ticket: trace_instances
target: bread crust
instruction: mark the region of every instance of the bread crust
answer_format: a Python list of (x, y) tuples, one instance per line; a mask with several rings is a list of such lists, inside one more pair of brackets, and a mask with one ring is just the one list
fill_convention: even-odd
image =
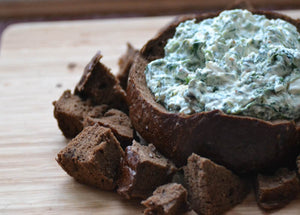
[(279, 209), (285, 206), (291, 201), (295, 199), (300, 190), (300, 181), (295, 171), (284, 168), (281, 168), (271, 175), (258, 174), (255, 180), (255, 188), (256, 200), (261, 209), (270, 210)]
[[(165, 155), (170, 158), (179, 166), (185, 164), (188, 157), (193, 152), (206, 157), (236, 172), (243, 173), (268, 171), (294, 163), (296, 156), (300, 149), (299, 144), (299, 128), (294, 121), (278, 121), (274, 122), (266, 121), (252, 117), (227, 115), (218, 110), (188, 115), (168, 112), (164, 107), (155, 102), (153, 95), (147, 87), (144, 72), (146, 65), (151, 61), (160, 58), (164, 56), (164, 48), (168, 39), (174, 35), (176, 27), (179, 23), (186, 20), (195, 18), (198, 22), (204, 19), (217, 16), (219, 12), (215, 13), (209, 13), (179, 17), (163, 30), (154, 38), (147, 42), (136, 57), (130, 71), (127, 89), (127, 98), (129, 106), (130, 117), (135, 128), (143, 137), (147, 141), (152, 143)], [(300, 26), (300, 22), (278, 13), (262, 11), (252, 11), (252, 13), (265, 15), (269, 19), (280, 18), (285, 20), (296, 26), (299, 32)]]

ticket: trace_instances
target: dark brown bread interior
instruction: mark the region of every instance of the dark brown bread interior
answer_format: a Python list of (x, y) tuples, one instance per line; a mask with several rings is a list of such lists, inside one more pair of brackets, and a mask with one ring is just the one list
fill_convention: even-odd
[[(111, 108), (116, 108), (128, 113), (128, 108), (126, 102), (126, 93), (121, 87), (118, 80), (105, 65), (100, 62), (102, 56), (100, 52), (98, 52), (85, 67), (84, 72), (78, 84), (76, 86), (73, 95), (70, 90), (65, 91), (58, 101), (53, 102), (54, 107), (54, 115), (57, 120), (59, 127), (62, 131), (65, 137), (70, 138), (74, 137), (87, 125), (87, 118), (92, 119), (91, 122), (102, 117), (107, 110)], [(133, 131), (130, 120), (125, 113), (120, 112), (111, 119), (110, 117), (110, 127), (119, 140), (126, 146), (132, 141)], [(107, 127), (108, 121), (107, 117), (105, 117), (103, 125)], [(130, 46), (130, 54), (134, 49)], [(117, 125), (120, 121), (121, 126)]]
[(174, 183), (170, 183), (161, 186), (157, 188), (149, 198), (141, 202), (145, 207), (147, 207), (144, 211), (144, 215), (175, 215), (182, 214), (188, 210), (189, 208), (187, 202), (187, 190), (180, 184)]
[(160, 154), (152, 144), (145, 146), (141, 145), (134, 140), (132, 145), (127, 147), (125, 151), (125, 156), (122, 163), (121, 171), (121, 175), (118, 181), (118, 193), (128, 199), (133, 198), (140, 198), (145, 199), (159, 186), (166, 183), (171, 179), (172, 175), (176, 170), (174, 164)]
[(187, 164), (184, 168), (184, 175), (187, 186), (188, 192), (188, 199), (191, 205), (192, 209), (196, 211), (198, 214), (209, 215), (216, 215), (222, 214), (230, 209), (237, 204), (243, 201), (243, 200), (248, 193), (250, 189), (250, 185), (248, 181), (239, 177), (224, 167), (216, 164), (210, 160), (199, 156), (193, 153), (188, 159)]
[(258, 205), (263, 209), (268, 210), (278, 209), (283, 207), (296, 197), (300, 190), (300, 184), (299, 179), (295, 171), (292, 171), (285, 168), (281, 168), (273, 175), (264, 175), (260, 174), (257, 176), (255, 186), (256, 184), (256, 197)]
[(54, 106), (54, 115), (57, 120), (60, 129), (63, 133), (65, 137), (70, 138), (74, 138), (84, 127), (92, 125), (96, 123), (100, 124), (102, 126), (110, 128), (118, 140), (124, 148), (132, 142), (133, 138), (133, 129), (130, 118), (126, 114), (119, 110), (115, 109), (109, 109), (109, 106), (104, 104), (94, 106), (90, 100), (82, 100), (79, 96), (71, 94), (71, 90), (66, 90), (62, 95), (57, 101), (53, 102)]
[(79, 96), (83, 99), (90, 99), (94, 105), (98, 105), (105, 104), (113, 108), (116, 108), (127, 112), (126, 98), (126, 94), (120, 85), (119, 82), (106, 66), (99, 61), (103, 57), (99, 51), (85, 67), (84, 72), (78, 84), (76, 85), (74, 94)]
[(66, 138), (72, 138), (76, 136), (85, 127), (84, 124), (85, 118), (89, 115), (93, 115), (97, 114), (97, 117), (101, 117), (108, 108), (108, 105), (103, 105), (93, 106), (91, 100), (82, 100), (79, 96), (71, 94), (71, 90), (66, 90), (62, 95), (57, 101), (53, 102), (54, 108), (54, 115), (57, 120), (59, 127), (63, 134)]
[(130, 118), (124, 113), (122, 111), (115, 109), (110, 109), (102, 115), (98, 116), (99, 115), (93, 115), (95, 116), (90, 115), (86, 118), (84, 123), (86, 127), (88, 125), (93, 125), (97, 123), (102, 126), (110, 128), (123, 147), (124, 148), (132, 143), (133, 137), (133, 129)]
[[(201, 155), (209, 158), (216, 162), (225, 166), (234, 171), (242, 173), (270, 171), (279, 167), (294, 163), (296, 156), (300, 149), (299, 144), (299, 133), (294, 121), (286, 121), (270, 122), (250, 117), (246, 117), (227, 115), (222, 112), (217, 110), (189, 115), (170, 113), (162, 106), (156, 102), (146, 84), (144, 72), (146, 66), (150, 61), (160, 58), (164, 56), (164, 47), (168, 39), (174, 35), (176, 27), (180, 22), (194, 18), (198, 21), (208, 18), (215, 17), (219, 13), (206, 13), (208, 14), (195, 15), (180, 17), (163, 30), (153, 39), (152, 39), (144, 46), (136, 57), (130, 71), (127, 89), (127, 97), (129, 105), (130, 117), (134, 127), (146, 141), (153, 143), (163, 154), (170, 158), (178, 165), (183, 165), (190, 154), (194, 152)], [(252, 11), (253, 13), (266, 15), (269, 19), (278, 18), (283, 19), (295, 25), (299, 31), (300, 25), (300, 21), (292, 19), (283, 15), (271, 12), (256, 11)]]
[(121, 159), (124, 155), (124, 151), (120, 146), (120, 144), (114, 136), (109, 128), (102, 127), (96, 123), (94, 126), (89, 126), (85, 128), (63, 149), (59, 152), (56, 159), (60, 166), (71, 176), (75, 178), (79, 182), (97, 187), (106, 190), (113, 190), (116, 186), (116, 182), (120, 166)]

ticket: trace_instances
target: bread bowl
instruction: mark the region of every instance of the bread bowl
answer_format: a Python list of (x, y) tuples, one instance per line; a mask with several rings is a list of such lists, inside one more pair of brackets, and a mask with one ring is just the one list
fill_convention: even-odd
[[(177, 26), (181, 23), (187, 20), (194, 19), (198, 22), (208, 18), (216, 17), (220, 13), (205, 13), (207, 14), (194, 15), (179, 17), (162, 31), (155, 37), (147, 42), (136, 57), (130, 71), (127, 88), (127, 98), (129, 109), (130, 117), (135, 128), (145, 140), (152, 143), (164, 154), (175, 162), (179, 166), (184, 165), (188, 156), (193, 152), (211, 159), (216, 162), (225, 166), (234, 171), (239, 173), (260, 172), (270, 171), (282, 166), (287, 166), (295, 163), (296, 156), (300, 149), (299, 144), (299, 126), (297, 126), (297, 120), (274, 120), (268, 121), (253, 117), (226, 114), (220, 110), (216, 110), (194, 113), (189, 115), (182, 113), (176, 113), (168, 111), (164, 106), (156, 102), (152, 93), (147, 86), (144, 72), (147, 64), (152, 61), (164, 57), (164, 47), (167, 43), (168, 39), (173, 37)], [(254, 14), (264, 15), (269, 19), (275, 19), (280, 18), (296, 26), (299, 32), (300, 26), (300, 22), (286, 16), (274, 12), (258, 11), (250, 11)]]

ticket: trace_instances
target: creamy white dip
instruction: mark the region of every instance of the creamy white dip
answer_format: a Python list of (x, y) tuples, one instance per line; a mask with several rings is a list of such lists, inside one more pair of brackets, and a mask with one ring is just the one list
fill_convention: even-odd
[(168, 110), (172, 112), (189, 114), (218, 109), (228, 114), (233, 114), (251, 116), (267, 120), (280, 119), (296, 119), (300, 117), (300, 36), (295, 26), (281, 19), (271, 20), (262, 15), (254, 15), (246, 10), (237, 9), (222, 12), (218, 17), (207, 19), (197, 23), (193, 20), (189, 20), (182, 23), (177, 27), (174, 37), (170, 39), (165, 47), (165, 57), (153, 61), (148, 64), (145, 70), (146, 81), (157, 102), (161, 103)]

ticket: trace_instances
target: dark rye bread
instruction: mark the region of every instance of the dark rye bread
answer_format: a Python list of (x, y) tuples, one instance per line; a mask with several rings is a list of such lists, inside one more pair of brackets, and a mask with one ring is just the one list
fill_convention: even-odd
[(106, 110), (109, 109), (107, 105), (92, 106), (91, 101), (87, 100), (83, 101), (80, 97), (72, 94), (70, 90), (66, 90), (58, 100), (53, 102), (54, 108), (54, 115), (57, 120), (59, 127), (63, 134), (66, 138), (72, 138), (76, 136), (80, 132), (81, 132), (84, 127), (84, 122), (86, 117), (90, 114), (95, 115), (97, 112), (97, 116), (103, 115)]
[(127, 82), (130, 68), (131, 68), (135, 56), (138, 52), (138, 50), (133, 47), (130, 43), (127, 43), (127, 48), (126, 53), (122, 55), (119, 59), (118, 63), (119, 67), (119, 72), (117, 75), (118, 80), (120, 81), (120, 84), (124, 90), (125, 89), (127, 88)]
[(109, 109), (108, 105), (101, 105), (93, 106), (90, 100), (82, 100), (79, 96), (71, 94), (70, 90), (66, 90), (63, 94), (58, 101), (53, 102), (54, 106), (54, 115), (57, 120), (59, 127), (63, 133), (66, 138), (72, 138), (76, 136), (84, 127), (92, 125), (97, 123), (105, 127), (111, 128), (112, 131), (123, 147), (125, 147), (131, 143), (133, 139), (133, 129), (130, 118), (126, 114), (119, 110), (115, 109)]
[[(144, 72), (146, 66), (150, 61), (160, 58), (164, 56), (164, 47), (169, 39), (174, 35), (176, 27), (180, 22), (194, 18), (198, 21), (208, 18), (215, 17), (219, 13), (205, 13), (207, 14), (194, 15), (179, 17), (144, 46), (136, 57), (130, 71), (127, 89), (127, 95), (131, 120), (134, 127), (146, 141), (152, 143), (166, 156), (170, 158), (178, 165), (184, 165), (189, 155), (194, 152), (210, 159), (227, 167), (237, 172), (243, 173), (274, 170), (281, 166), (285, 166), (294, 163), (296, 157), (299, 152), (299, 131), (294, 121), (283, 121), (271, 122), (262, 120), (252, 117), (247, 117), (227, 115), (218, 110), (207, 112), (197, 113), (190, 115), (170, 113), (161, 105), (155, 102), (154, 98), (150, 91), (147, 87)], [(292, 23), (299, 29), (300, 25), (300, 21), (292, 19), (283, 15), (271, 12), (255, 11), (251, 12), (265, 15), (269, 18), (280, 18)]]
[(133, 128), (130, 119), (126, 114), (119, 110), (115, 109), (111, 109), (104, 113), (106, 114), (99, 116), (96, 115), (92, 116), (87, 116), (84, 123), (86, 127), (88, 125), (93, 125), (97, 123), (102, 126), (110, 128), (123, 147), (125, 147), (131, 144), (133, 139)]
[(154, 191), (152, 196), (141, 202), (145, 207), (147, 207), (144, 211), (144, 215), (175, 215), (182, 214), (188, 210), (189, 208), (187, 202), (187, 191), (181, 184), (173, 183), (168, 183), (170, 184), (163, 185), (159, 187)]
[(283, 168), (276, 171), (274, 175), (264, 175), (260, 174), (257, 176), (255, 184), (256, 198), (258, 204), (262, 209), (269, 210), (278, 209), (283, 207), (296, 197), (300, 190), (300, 184), (299, 179), (295, 171), (293, 171)]
[(229, 170), (222, 166), (218, 165), (214, 163), (210, 160), (199, 156), (193, 153), (188, 159), (187, 164), (184, 168), (184, 175), (188, 190), (188, 199), (191, 205), (192, 209), (199, 214), (208, 215), (216, 215), (222, 214), (230, 209), (234, 206), (242, 201), (250, 190), (248, 181), (244, 180), (240, 178)]
[(104, 190), (113, 190), (116, 186), (116, 180), (118, 175), (121, 158), (125, 155), (119, 143), (114, 136), (109, 128), (102, 127), (96, 123), (94, 126), (87, 127), (77, 136), (62, 150), (58, 154), (56, 159), (60, 166), (71, 176), (75, 178), (79, 182), (97, 187)]
[(101, 52), (98, 52), (85, 67), (84, 72), (78, 84), (76, 85), (74, 94), (79, 96), (84, 99), (90, 99), (94, 105), (106, 104), (113, 108), (119, 109), (127, 112), (126, 97), (126, 93), (119, 84), (119, 82), (106, 66), (99, 62), (102, 57)]
[(171, 179), (172, 175), (176, 170), (174, 164), (160, 154), (151, 143), (147, 146), (141, 145), (134, 140), (132, 146), (128, 146), (125, 151), (125, 156), (122, 163), (121, 171), (121, 175), (118, 181), (118, 193), (124, 197), (128, 199), (133, 198), (140, 198), (145, 199), (159, 186), (166, 183)]
[[(126, 103), (126, 94), (119, 84), (119, 82), (105, 65), (99, 62), (102, 56), (99, 51), (86, 66), (80, 81), (76, 86), (74, 96), (69, 90), (65, 91), (58, 101), (53, 102), (54, 107), (54, 115), (58, 122), (59, 127), (67, 138), (74, 138), (85, 126), (86, 118), (89, 117), (94, 119), (102, 117), (107, 110), (111, 108), (118, 108), (126, 112), (129, 110)], [(124, 145), (128, 145), (131, 141), (133, 135), (128, 134), (132, 128), (130, 120), (126, 124), (124, 120), (129, 118), (123, 114), (118, 114), (122, 122), (122, 126), (115, 125), (111, 126), (114, 132), (121, 142), (125, 140)], [(125, 125), (128, 125), (128, 130), (125, 129)], [(114, 122), (118, 121), (116, 116)]]

